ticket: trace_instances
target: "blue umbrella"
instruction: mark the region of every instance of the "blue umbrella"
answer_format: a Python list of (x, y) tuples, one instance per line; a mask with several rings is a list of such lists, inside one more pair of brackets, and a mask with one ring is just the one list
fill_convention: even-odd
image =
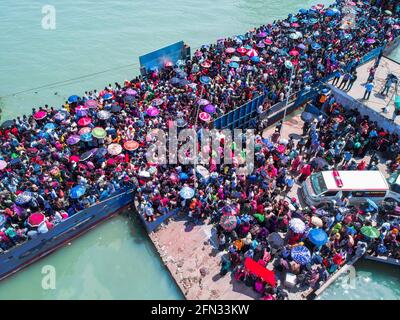
[(309, 249), (304, 246), (295, 246), (291, 251), (291, 256), (294, 261), (302, 265), (304, 265), (308, 263), (311, 259), (311, 255)]
[(102, 147), (102, 148), (97, 149), (95, 153), (95, 155), (97, 158), (101, 158), (105, 156), (108, 152), (107, 149)]
[(203, 84), (207, 85), (210, 84), (211, 80), (208, 76), (201, 76), (200, 78), (200, 82)]
[(56, 127), (57, 126), (53, 123), (50, 122), (46, 124), (43, 128), (45, 131), (50, 130), (54, 130)]
[(317, 19), (313, 18), (312, 17), (309, 21), (309, 24), (315, 24), (319, 21)]
[(293, 16), (288, 20), (293, 23), (298, 21), (298, 19), (294, 16)]
[(186, 173), (182, 172), (179, 174), (180, 181), (181, 180), (187, 180), (189, 177)]
[(369, 206), (373, 208), (371, 209), (375, 209), (377, 212), (379, 209), (379, 208), (377, 204), (373, 201), (371, 199), (367, 198), (366, 200)]
[(79, 96), (75, 95), (73, 95), (69, 97), (68, 100), (69, 103), (74, 103), (78, 102), (79, 98)]
[(229, 67), (234, 68), (239, 68), (239, 64), (236, 62), (230, 62), (229, 65)]
[(112, 98), (114, 96), (112, 94), (108, 93), (104, 95), (103, 98), (104, 100), (108, 100)]
[(260, 62), (260, 57), (256, 56), (253, 56), (251, 59), (251, 61), (256, 63)]
[(329, 17), (335, 16), (338, 12), (339, 14), (339, 10), (338, 9), (330, 8), (332, 9), (329, 9), (324, 13)]
[(25, 191), (21, 193), (16, 197), (15, 204), (19, 205), (23, 205), (29, 203), (31, 201), (32, 197), (32, 193), (28, 191)]
[(89, 132), (87, 133), (85, 133), (80, 136), (80, 140), (86, 142), (92, 141), (93, 138), (91, 133)]
[(172, 77), (174, 78), (171, 78), (170, 83), (171, 81), (171, 84), (175, 85), (179, 84), (180, 80), (180, 79), (176, 77)]
[(324, 230), (315, 228), (311, 230), (308, 235), (309, 240), (314, 244), (319, 247), (325, 244), (328, 240), (328, 236)]
[(194, 194), (195, 193), (193, 189), (189, 187), (183, 187), (180, 191), (179, 193), (182, 198), (185, 199), (189, 199), (193, 198)]
[(307, 14), (308, 12), (308, 10), (307, 9), (301, 8), (299, 11), (299, 13), (303, 14)]
[(313, 43), (311, 46), (311, 47), (313, 50), (317, 50), (321, 49), (321, 45), (317, 43)]
[(73, 199), (77, 199), (81, 197), (85, 194), (86, 190), (86, 188), (85, 187), (81, 185), (78, 185), (74, 187), (70, 190), (70, 197)]

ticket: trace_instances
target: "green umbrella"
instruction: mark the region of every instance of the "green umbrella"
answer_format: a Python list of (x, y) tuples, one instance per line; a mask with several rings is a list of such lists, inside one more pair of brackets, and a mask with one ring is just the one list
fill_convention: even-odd
[(259, 222), (263, 222), (265, 220), (265, 216), (261, 214), (257, 214), (259, 213), (253, 215)]
[(105, 130), (104, 129), (100, 127), (97, 127), (93, 129), (91, 133), (92, 133), (92, 136), (96, 138), (101, 139), (105, 138), (107, 134)]
[(385, 12), (384, 10), (385, 14), (390, 15), (392, 15), (392, 12), (389, 10), (385, 10)]
[(378, 238), (380, 234), (379, 230), (377, 228), (370, 226), (364, 226), (361, 228), (361, 232), (363, 235), (373, 239), (374, 238)]

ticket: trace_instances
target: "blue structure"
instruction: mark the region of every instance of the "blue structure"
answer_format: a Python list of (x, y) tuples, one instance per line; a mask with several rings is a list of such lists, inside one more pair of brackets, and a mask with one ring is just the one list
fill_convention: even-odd
[(168, 61), (174, 65), (178, 60), (185, 59), (187, 55), (186, 55), (184, 42), (181, 41), (176, 43), (157, 50), (144, 55), (139, 57), (140, 64), (141, 66), (141, 70), (143, 70), (147, 73), (152, 70), (157, 69), (159, 70), (165, 67), (165, 65)]

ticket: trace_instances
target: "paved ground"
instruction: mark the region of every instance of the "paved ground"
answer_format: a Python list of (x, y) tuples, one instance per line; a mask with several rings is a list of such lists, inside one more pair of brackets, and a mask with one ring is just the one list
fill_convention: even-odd
[[(346, 92), (355, 99), (363, 103), (372, 109), (390, 119), (392, 118), (394, 107), (394, 99), (393, 95), (395, 86), (393, 84), (388, 95), (382, 96), (380, 93), (384, 87), (387, 75), (390, 73), (396, 74), (400, 79), (400, 64), (397, 63), (387, 58), (382, 57), (380, 64), (375, 74), (374, 86), (375, 86), (369, 100), (363, 100), (363, 98), (365, 91), (364, 85), (368, 78), (370, 68), (375, 64), (375, 59), (357, 69), (358, 77), (351, 90)], [(383, 113), (382, 109), (389, 104), (388, 113)], [(400, 125), (400, 117), (397, 117), (395, 123)], [(400, 93), (400, 87), (399, 89), (399, 95)]]

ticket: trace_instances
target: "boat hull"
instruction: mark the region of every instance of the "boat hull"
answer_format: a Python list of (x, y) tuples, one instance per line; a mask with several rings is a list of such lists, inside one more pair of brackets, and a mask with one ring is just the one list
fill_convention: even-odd
[(0, 254), (0, 281), (34, 262), (46, 256), (73, 239), (97, 225), (99, 223), (105, 220), (127, 208), (133, 202), (133, 190), (117, 193), (106, 200), (90, 207), (75, 214), (62, 222), (46, 233), (40, 234), (36, 237)]

